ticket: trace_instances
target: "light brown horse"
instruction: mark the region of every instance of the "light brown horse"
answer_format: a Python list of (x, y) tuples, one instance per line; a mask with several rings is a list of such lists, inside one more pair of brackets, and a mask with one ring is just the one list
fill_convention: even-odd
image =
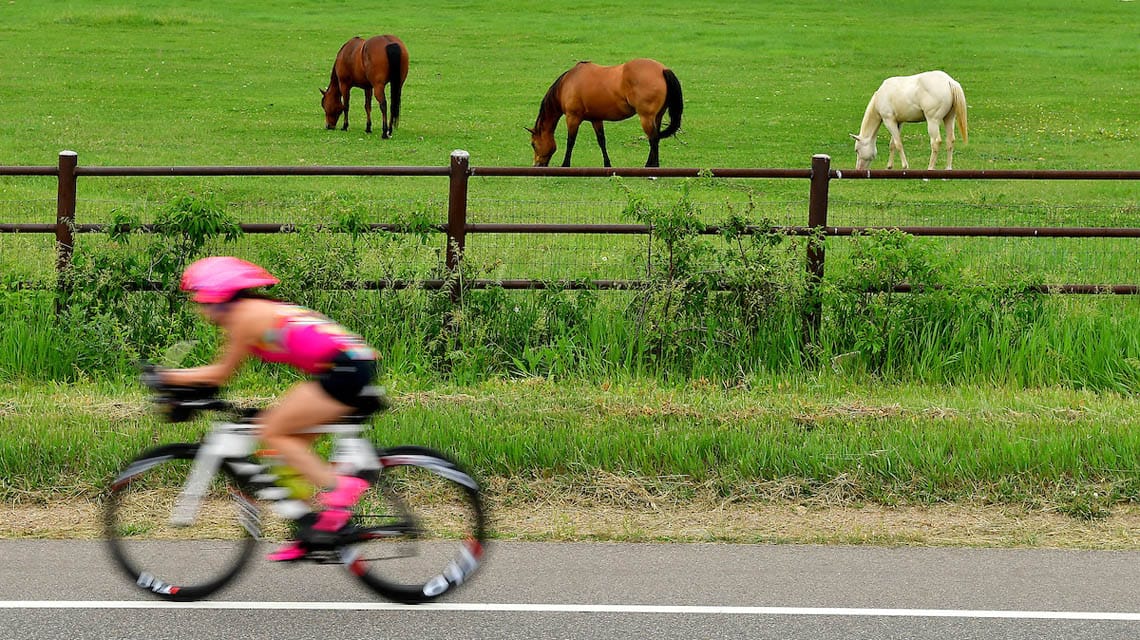
[[(612, 166), (606, 148), (603, 121), (620, 121), (637, 114), (649, 142), (650, 150), (645, 167), (659, 167), (659, 139), (671, 136), (680, 128), (683, 105), (681, 86), (674, 73), (659, 62), (649, 59), (636, 59), (616, 66), (600, 66), (588, 61), (580, 62), (555, 80), (543, 98), (534, 128), (528, 128), (534, 153), (534, 166), (547, 166), (556, 149), (554, 134), (558, 121), (565, 115), (567, 132), (567, 146), (562, 166), (569, 167), (573, 148), (580, 123), (587, 121), (593, 125), (606, 168)], [(665, 129), (660, 128), (667, 110), (670, 121)]]
[[(353, 87), (363, 89), (365, 94), (366, 132), (372, 133), (371, 105), (372, 97), (375, 91), (382, 115), (382, 138), (390, 138), (398, 123), (403, 85), (408, 74), (408, 52), (404, 43), (395, 35), (381, 35), (365, 40), (359, 37), (355, 37), (346, 42), (339, 51), (333, 65), (328, 88), (321, 90), (327, 129), (335, 129), (340, 115), (344, 115), (343, 131), (349, 128), (348, 118), (350, 91)], [(384, 89), (386, 84), (391, 84), (392, 118), (389, 126)]]

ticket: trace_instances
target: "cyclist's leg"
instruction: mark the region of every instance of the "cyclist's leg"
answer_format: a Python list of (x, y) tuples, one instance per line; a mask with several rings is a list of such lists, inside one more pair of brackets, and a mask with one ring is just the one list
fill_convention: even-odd
[(258, 418), (261, 440), (269, 447), (277, 450), (287, 464), (319, 488), (330, 489), (335, 488), (337, 479), (332, 467), (311, 450), (312, 435), (296, 432), (334, 421), (350, 412), (351, 408), (330, 396), (316, 381), (307, 381), (295, 385), (273, 406), (263, 412)]
[[(334, 357), (328, 370), (315, 379), (315, 385), (324, 395), (326, 401), (344, 408), (337, 417), (361, 406), (361, 391), (372, 382), (376, 375), (376, 363), (374, 359), (366, 358), (357, 359), (352, 353), (344, 352)], [(319, 496), (321, 504), (328, 508), (314, 528), (329, 531), (335, 530), (346, 524), (351, 516), (350, 510), (369, 486), (368, 482), (355, 476), (337, 476), (327, 490)], [(369, 355), (372, 350), (366, 350)]]
[[(351, 517), (350, 508), (369, 485), (363, 479), (336, 476), (331, 466), (313, 452), (311, 448), (314, 437), (310, 434), (296, 432), (334, 421), (349, 412), (352, 408), (331, 397), (316, 381), (307, 381), (294, 386), (272, 407), (259, 416), (261, 440), (269, 447), (277, 450), (287, 464), (323, 491), (319, 496), (319, 502), (330, 509), (321, 512), (312, 517), (311, 527), (321, 531), (335, 531), (345, 525)], [(268, 559), (274, 561), (298, 560), (308, 554), (303, 542), (293, 541), (269, 554)]]

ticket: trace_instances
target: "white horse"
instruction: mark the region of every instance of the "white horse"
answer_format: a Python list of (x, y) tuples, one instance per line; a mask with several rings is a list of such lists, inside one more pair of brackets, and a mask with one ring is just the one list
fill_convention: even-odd
[(881, 124), (885, 124), (891, 135), (890, 148), (887, 169), (893, 169), (896, 150), (899, 154), (903, 170), (909, 167), (903, 148), (900, 131), (901, 123), (926, 121), (930, 139), (931, 153), (927, 170), (934, 169), (941, 142), (940, 122), (944, 125), (946, 132), (947, 160), (946, 169), (952, 169), (955, 136), (954, 129), (956, 120), (964, 143), (968, 142), (966, 101), (961, 85), (943, 71), (930, 71), (915, 75), (892, 77), (885, 80), (873, 95), (866, 109), (858, 136), (853, 134), (857, 159), (856, 169), (866, 169), (877, 155), (876, 136)]

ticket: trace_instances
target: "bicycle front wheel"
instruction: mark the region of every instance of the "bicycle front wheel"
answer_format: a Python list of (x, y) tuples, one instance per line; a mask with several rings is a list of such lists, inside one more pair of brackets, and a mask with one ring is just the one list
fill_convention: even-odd
[(347, 567), (370, 588), (385, 598), (411, 604), (434, 600), (468, 580), (483, 558), (486, 539), (484, 511), (477, 484), (470, 476), (442, 454), (423, 447), (404, 446), (377, 452), (383, 467), (378, 480), (358, 504), (353, 520), (356, 543), (344, 550)]
[(258, 532), (258, 508), (238, 490), (237, 480), (225, 464), (208, 482), (205, 493), (192, 499), (182, 495), (199, 449), (196, 444), (173, 444), (147, 451), (134, 460), (113, 482), (104, 506), (105, 533), (113, 560), (140, 589), (162, 598), (182, 601), (199, 599), (217, 591), (231, 581), (249, 559), (255, 549)]

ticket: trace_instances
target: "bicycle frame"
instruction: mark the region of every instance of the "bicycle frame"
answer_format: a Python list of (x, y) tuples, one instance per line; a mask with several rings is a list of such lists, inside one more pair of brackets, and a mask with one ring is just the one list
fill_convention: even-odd
[[(190, 474), (177, 499), (172, 512), (171, 523), (176, 526), (188, 526), (194, 522), (203, 498), (207, 494), (210, 482), (223, 464), (229, 464), (236, 475), (254, 483), (265, 470), (265, 465), (248, 462), (249, 457), (255, 453), (258, 441), (258, 425), (245, 421), (217, 421), (204, 439), (191, 467)], [(371, 442), (360, 436), (366, 425), (359, 422), (340, 422), (314, 427), (296, 432), (300, 434), (333, 435), (332, 454), (328, 460), (342, 473), (358, 473), (380, 470), (381, 463)], [(285, 517), (296, 517), (295, 509), (286, 503), (288, 492), (273, 492), (259, 491), (257, 497), (271, 503), (274, 511)], [(260, 534), (259, 528), (245, 523), (246, 529), (257, 538)]]

